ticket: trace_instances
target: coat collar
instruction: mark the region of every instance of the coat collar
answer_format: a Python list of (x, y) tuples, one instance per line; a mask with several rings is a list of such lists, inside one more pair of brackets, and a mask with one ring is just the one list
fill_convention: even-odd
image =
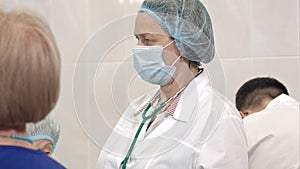
[(209, 81), (205, 71), (203, 73), (199, 75), (191, 81), (182, 94), (176, 109), (173, 116), (176, 120), (186, 122), (190, 119), (191, 114), (192, 114), (201, 95), (205, 88), (209, 83)]
[[(198, 100), (205, 88), (209, 83), (209, 80), (207, 75), (205, 71), (193, 79), (185, 89), (181, 95), (180, 99), (174, 113), (173, 118), (179, 121), (187, 122), (190, 118), (190, 117), (194, 110)], [(138, 110), (143, 109), (143, 106), (147, 105), (147, 104), (151, 98), (153, 98), (157, 93), (159, 89), (156, 89), (148, 93), (146, 97), (144, 97), (142, 104), (137, 107), (134, 116), (137, 116), (139, 120), (137, 121), (142, 121), (141, 115), (138, 114), (143, 114)]]
[(282, 94), (280, 95), (275, 98), (270, 102), (269, 103), (266, 107), (265, 109), (266, 109), (277, 106), (277, 105), (289, 102), (298, 102), (289, 96), (285, 94)]

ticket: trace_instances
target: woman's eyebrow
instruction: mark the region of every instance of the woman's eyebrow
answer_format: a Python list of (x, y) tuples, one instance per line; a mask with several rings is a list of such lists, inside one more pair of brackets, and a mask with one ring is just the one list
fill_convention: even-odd
[(173, 39), (171, 36), (163, 34), (159, 34), (149, 33), (143, 33), (139, 34), (134, 34), (134, 35), (137, 39), (139, 37), (146, 38), (144, 37), (150, 38), (154, 38), (165, 37), (169, 37)]
[(137, 36), (142, 37), (148, 36), (153, 37), (155, 36), (149, 33), (142, 33), (140, 34), (134, 34), (134, 36), (139, 37)]

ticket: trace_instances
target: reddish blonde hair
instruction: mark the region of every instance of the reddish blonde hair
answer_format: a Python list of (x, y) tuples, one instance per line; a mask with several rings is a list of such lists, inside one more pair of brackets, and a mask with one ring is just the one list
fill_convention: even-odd
[(46, 22), (36, 15), (29, 11), (21, 10), (14, 10), (10, 12), (5, 12), (0, 10), (0, 129), (4, 130), (8, 129), (25, 130), (25, 122), (37, 122), (44, 118), (54, 107), (57, 101), (59, 94), (60, 72), (60, 55), (55, 41), (51, 31)]

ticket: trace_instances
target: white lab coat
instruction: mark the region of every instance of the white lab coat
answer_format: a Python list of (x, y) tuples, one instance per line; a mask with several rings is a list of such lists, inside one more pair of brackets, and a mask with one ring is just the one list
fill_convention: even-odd
[[(238, 112), (235, 109), (225, 98), (213, 89), (211, 88), (206, 74), (202, 73), (191, 82), (184, 91), (179, 101), (173, 116), (169, 116), (149, 134), (145, 135), (147, 123), (143, 128), (129, 160), (127, 164), (127, 169), (225, 169), (248, 169), (247, 145), (242, 122)], [(97, 169), (115, 169), (120, 168), (120, 165), (126, 155), (135, 133), (142, 119), (141, 114), (137, 111), (150, 100), (157, 91), (156, 90), (143, 97), (139, 98), (129, 106), (115, 127), (114, 130), (106, 142), (97, 161)]]
[(282, 94), (271, 101), (264, 110), (250, 115), (246, 117), (244, 121), (246, 133), (248, 141), (249, 157), (249, 169), (300, 169), (299, 161), (300, 157), (299, 156), (299, 102), (284, 94)]

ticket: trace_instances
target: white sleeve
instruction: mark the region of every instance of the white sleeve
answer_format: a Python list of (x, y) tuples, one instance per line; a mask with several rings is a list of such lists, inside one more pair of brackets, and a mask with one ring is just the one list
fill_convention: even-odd
[(236, 116), (231, 115), (227, 115), (222, 117), (218, 123), (216, 129), (203, 145), (199, 154), (198, 166), (202, 169), (248, 169), (247, 143), (243, 127), (242, 120)]

